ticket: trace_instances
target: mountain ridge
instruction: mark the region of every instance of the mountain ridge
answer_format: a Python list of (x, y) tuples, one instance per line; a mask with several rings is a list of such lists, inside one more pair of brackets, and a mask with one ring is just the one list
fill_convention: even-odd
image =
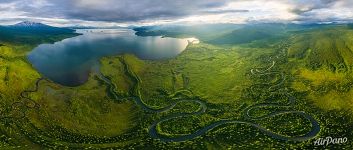
[(40, 41), (55, 41), (55, 39), (49, 40), (46, 39), (49, 37), (70, 37), (79, 35), (81, 34), (75, 33), (75, 30), (66, 28), (55, 27), (39, 23), (27, 21), (23, 21), (13, 25), (1, 26), (0, 27), (0, 42), (13, 41), (15, 41), (19, 43), (34, 43), (38, 44), (43, 42)]
[(36, 22), (26, 21), (22, 21), (24, 22), (20, 22), (16, 24), (12, 25), (9, 26), (13, 27), (51, 27), (51, 26), (44, 24)]

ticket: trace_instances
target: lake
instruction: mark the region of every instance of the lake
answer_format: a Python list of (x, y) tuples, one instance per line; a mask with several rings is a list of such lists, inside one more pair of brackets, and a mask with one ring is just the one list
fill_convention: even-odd
[(77, 86), (81, 85), (87, 81), (90, 73), (95, 69), (99, 68), (99, 59), (103, 57), (128, 53), (136, 56), (141, 59), (148, 60), (156, 60), (173, 58), (182, 52), (187, 46), (189, 42), (198, 43), (198, 40), (194, 38), (181, 39), (157, 36), (142, 37), (136, 36), (134, 31), (126, 29), (95, 29), (91, 30), (77, 30), (77, 32), (84, 34), (76, 37), (70, 38), (51, 44), (42, 44), (32, 50), (28, 55), (28, 59), (32, 64), (44, 77), (48, 78), (57, 83), (67, 86)]

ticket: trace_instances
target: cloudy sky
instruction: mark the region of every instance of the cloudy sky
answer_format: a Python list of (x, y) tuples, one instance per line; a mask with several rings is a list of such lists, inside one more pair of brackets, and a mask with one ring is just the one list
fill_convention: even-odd
[(120, 25), (145, 25), (175, 23), (181, 24), (216, 23), (235, 23), (239, 24), (244, 23), (272, 22), (295, 23), (308, 23), (353, 22), (353, 0), (0, 0), (0, 24), (12, 24), (24, 20), (41, 22), (58, 26), (81, 25), (105, 26)]

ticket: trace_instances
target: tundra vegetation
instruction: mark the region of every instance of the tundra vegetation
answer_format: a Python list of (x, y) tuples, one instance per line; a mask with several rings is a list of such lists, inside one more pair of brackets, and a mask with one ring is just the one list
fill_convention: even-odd
[(322, 147), (313, 143), (316, 139), (325, 137), (348, 138), (347, 143), (336, 145), (329, 145), (324, 148), (336, 147), (342, 148), (353, 148), (353, 134), (351, 130), (353, 126), (353, 31), (350, 26), (337, 25), (333, 26), (321, 26), (273, 25), (242, 27), (228, 25), (224, 27), (209, 27), (209, 32), (205, 29), (194, 30), (190, 27), (166, 28), (143, 28), (135, 29), (140, 36), (159, 35), (174, 37), (194, 36), (201, 39), (201, 43), (188, 45), (185, 51), (174, 58), (162, 60), (140, 60), (136, 56), (127, 54), (107, 57), (101, 59), (100, 73), (91, 73), (88, 81), (79, 87), (68, 87), (57, 84), (41, 76), (26, 59), (26, 54), (40, 43), (50, 43), (76, 35), (71, 33), (55, 34), (46, 34), (40, 37), (33, 34), (0, 37), (0, 149), (95, 149), (99, 148), (128, 149), (256, 149), (264, 148), (285, 149), (313, 149)]

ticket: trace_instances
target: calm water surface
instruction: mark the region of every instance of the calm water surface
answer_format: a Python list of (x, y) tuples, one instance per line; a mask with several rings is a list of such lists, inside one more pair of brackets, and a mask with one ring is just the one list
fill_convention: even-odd
[(105, 56), (116, 55), (126, 53), (134, 54), (141, 59), (147, 59), (151, 60), (166, 59), (174, 57), (181, 53), (185, 49), (188, 44), (188, 40), (195, 40), (192, 39), (163, 38), (159, 36), (143, 37), (136, 36), (132, 30), (117, 29), (109, 30), (100, 30), (97, 29), (93, 30), (79, 30), (76, 32), (84, 34), (83, 35), (71, 38), (52, 44), (42, 44), (37, 47), (28, 55), (28, 59), (32, 64), (41, 74), (57, 83), (68, 86), (77, 86), (86, 82), (91, 71), (95, 68), (99, 67), (99, 59)]

